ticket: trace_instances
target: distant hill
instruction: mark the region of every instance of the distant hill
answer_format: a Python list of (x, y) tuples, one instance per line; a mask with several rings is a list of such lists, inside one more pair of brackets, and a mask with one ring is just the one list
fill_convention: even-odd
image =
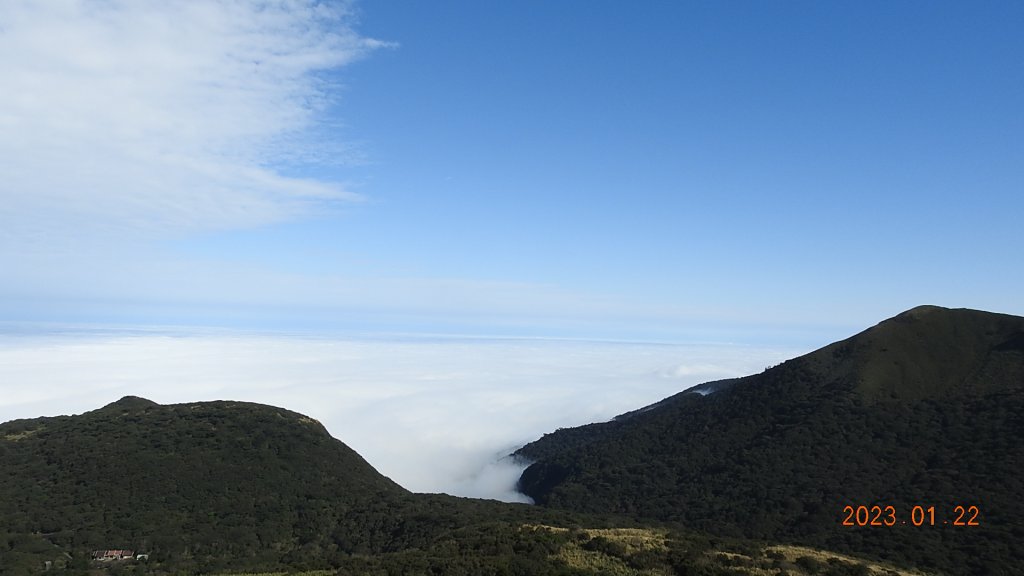
[(0, 425), (0, 530), (18, 534), (45, 534), (48, 541), (66, 549), (132, 549), (155, 552), (157, 557), (213, 558), (224, 555), (254, 556), (269, 551), (321, 557), (338, 548), (375, 549), (379, 535), (360, 526), (347, 530), (365, 510), (397, 502), (409, 493), (377, 472), (349, 447), (331, 437), (319, 422), (287, 410), (240, 402), (216, 402), (162, 406), (140, 398), (129, 397), (83, 415), (13, 421)]
[[(522, 448), (517, 454), (536, 460), (520, 478), (520, 489), (543, 506), (578, 511), (626, 514), (635, 518), (676, 522), (712, 533), (801, 543), (871, 555), (952, 574), (1019, 574), (1024, 561), (1024, 338), (1024, 318), (978, 311), (924, 306), (906, 312), (854, 336), (752, 376), (707, 384), (605, 423), (560, 430)], [(878, 506), (884, 523), (894, 507), (896, 526), (843, 526), (845, 506)], [(978, 526), (953, 526), (960, 505), (966, 509), (961, 521), (969, 520), (976, 505)], [(920, 506), (918, 519), (925, 525), (913, 526), (913, 506)], [(935, 526), (928, 526), (927, 508), (934, 506)]]
[[(340, 575), (467, 575), (578, 576), (603, 574), (735, 576), (739, 574), (816, 574), (887, 574), (887, 568), (824, 552), (704, 536), (676, 528), (648, 525), (615, 516), (590, 516), (529, 506), (435, 495), (411, 494), (379, 473), (313, 419), (281, 408), (240, 402), (212, 402), (163, 406), (141, 398), (128, 397), (83, 415), (19, 420), (0, 424), (0, 576), (61, 575), (206, 574), (325, 569)], [(98, 549), (146, 553), (146, 559), (93, 561), (90, 554)]]

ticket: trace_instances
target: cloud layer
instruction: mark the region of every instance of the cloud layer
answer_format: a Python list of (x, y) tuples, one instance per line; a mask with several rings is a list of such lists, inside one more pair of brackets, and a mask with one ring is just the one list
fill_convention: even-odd
[[(0, 73), (5, 85), (0, 94), (0, 170), (5, 176), (0, 191), (0, 233), (4, 242), (53, 244), (56, 238), (70, 237), (74, 243), (83, 237), (253, 226), (293, 217), (316, 205), (355, 197), (337, 185), (286, 176), (274, 167), (288, 159), (305, 158), (326, 144), (311, 136), (311, 121), (331, 105), (330, 84), (324, 72), (344, 65), (383, 44), (357, 35), (347, 3), (306, 0), (236, 1), (220, 0), (130, 1), (71, 0), (52, 2), (14, 0), (0, 4)], [(340, 150), (328, 150), (329, 160), (340, 161)]]
[(131, 393), (165, 403), (228, 399), (267, 403), (306, 413), (322, 421), (334, 435), (358, 451), (379, 470), (411, 490), (516, 500), (511, 488), (522, 466), (500, 459), (512, 449), (557, 428), (604, 420), (650, 403), (700, 382), (755, 372), (797, 353), (791, 349), (738, 346), (629, 344), (539, 340), (399, 339), (346, 339), (223, 334), (172, 335), (155, 333), (138, 335), (40, 336), (0, 336), (0, 420), (87, 411)]

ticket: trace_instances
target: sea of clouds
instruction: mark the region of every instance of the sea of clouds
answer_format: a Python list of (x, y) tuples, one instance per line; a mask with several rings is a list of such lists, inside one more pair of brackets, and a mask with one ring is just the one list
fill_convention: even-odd
[(752, 373), (803, 351), (791, 348), (720, 344), (655, 344), (556, 340), (417, 337), (326, 337), (255, 333), (134, 331), (130, 332), (0, 334), (0, 420), (79, 413), (101, 407), (126, 395), (138, 395), (163, 404), (223, 399), (266, 403), (302, 412), (320, 420), (334, 436), (355, 449), (378, 470), (412, 491), (524, 501), (513, 489), (524, 464), (505, 457), (516, 448), (554, 429), (609, 419), (702, 382)]

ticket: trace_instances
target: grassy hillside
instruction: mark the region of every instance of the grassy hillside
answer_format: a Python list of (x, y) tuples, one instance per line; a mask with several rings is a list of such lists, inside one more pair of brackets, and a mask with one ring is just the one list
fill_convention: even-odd
[(717, 539), (661, 528), (570, 528), (536, 524), (525, 524), (517, 526), (479, 526), (457, 532), (426, 550), (411, 550), (365, 558), (354, 558), (339, 567), (339, 575), (389, 575), (416, 574), (487, 575), (520, 574), (524, 576), (563, 575), (642, 576), (811, 576), (923, 576), (924, 572), (900, 569), (890, 565), (808, 548), (764, 545), (741, 541)]
[[(713, 533), (807, 544), (880, 557), (955, 574), (1013, 574), (1024, 561), (1023, 542), (1024, 446), (1024, 318), (967, 310), (921, 307), (907, 312), (855, 336), (753, 376), (719, 383), (708, 397), (685, 392), (610, 422), (559, 431), (523, 448), (519, 453), (537, 461), (521, 477), (520, 488), (545, 506), (578, 511), (619, 513), (641, 518), (676, 522)], [(892, 507), (895, 526), (843, 526), (845, 506)], [(979, 526), (953, 526), (958, 506), (978, 506)], [(935, 526), (913, 526), (913, 507), (935, 508)]]

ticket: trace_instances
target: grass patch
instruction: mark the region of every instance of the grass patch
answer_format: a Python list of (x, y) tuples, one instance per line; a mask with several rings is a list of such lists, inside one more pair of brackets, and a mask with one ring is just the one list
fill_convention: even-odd
[(672, 574), (663, 566), (644, 568), (637, 565), (638, 555), (654, 553), (660, 556), (667, 552), (667, 532), (661, 530), (629, 528), (593, 529), (571, 529), (540, 525), (524, 525), (523, 529), (542, 530), (562, 534), (568, 533), (572, 538), (551, 556), (572, 568), (612, 576), (659, 576)]
[(840, 554), (804, 547), (788, 545), (767, 546), (763, 551), (768, 555), (774, 554), (783, 556), (786, 561), (795, 563), (801, 558), (808, 558), (826, 565), (830, 562), (842, 562), (864, 566), (868, 569), (871, 576), (932, 576), (932, 573), (915, 570), (900, 569), (888, 564), (872, 562)]
[(3, 436), (4, 440), (16, 442), (27, 438), (37, 433), (46, 427), (40, 427), (34, 429), (22, 431), (22, 432), (7, 434)]
[(332, 570), (314, 570), (307, 572), (219, 572), (216, 574), (209, 574), (206, 576), (334, 576), (336, 571)]

